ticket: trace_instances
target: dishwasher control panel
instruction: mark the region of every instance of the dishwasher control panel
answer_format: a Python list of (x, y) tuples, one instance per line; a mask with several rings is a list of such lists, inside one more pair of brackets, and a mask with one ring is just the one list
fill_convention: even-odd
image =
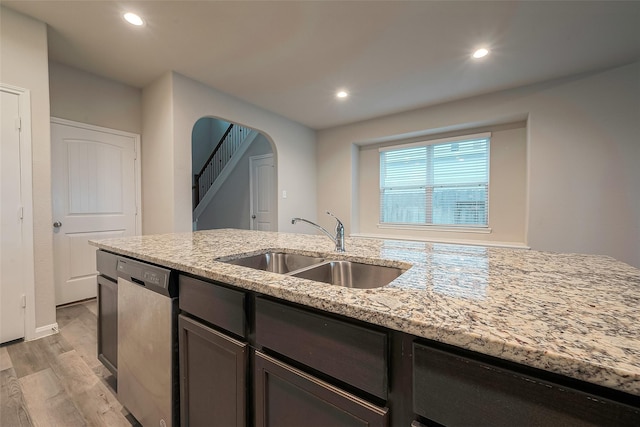
[(143, 274), (144, 278), (143, 279), (146, 283), (155, 284), (153, 285), (159, 286), (166, 287), (166, 276), (158, 274), (158, 273), (151, 271), (144, 271)]
[(171, 270), (134, 260), (119, 257), (117, 265), (117, 276), (138, 285), (145, 287), (151, 291), (163, 294), (172, 297), (177, 296), (177, 287), (172, 279)]

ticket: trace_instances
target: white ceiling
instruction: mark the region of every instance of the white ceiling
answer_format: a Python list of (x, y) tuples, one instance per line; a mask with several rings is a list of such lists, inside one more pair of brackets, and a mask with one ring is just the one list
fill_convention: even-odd
[[(49, 24), (49, 59), (141, 88), (171, 69), (236, 97), (318, 130), (397, 112), (583, 72), (625, 64), (640, 59), (640, 1), (617, 2), (611, 1), (535, 1), (320, 1), (290, 2), (255, 1), (4, 1), (0, 3)], [(125, 9), (137, 12), (147, 21), (145, 26), (137, 29), (125, 23), (120, 15)], [(471, 51), (482, 44), (491, 47), (491, 55), (479, 61), (470, 59)], [(353, 94), (342, 102), (333, 97), (338, 88), (345, 88)]]

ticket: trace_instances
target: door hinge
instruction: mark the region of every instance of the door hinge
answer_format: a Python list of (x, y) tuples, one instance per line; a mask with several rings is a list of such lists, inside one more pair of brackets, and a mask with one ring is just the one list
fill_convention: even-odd
[(22, 308), (25, 308), (27, 303), (26, 297), (27, 296), (23, 294), (21, 298), (21, 304)]
[(135, 214), (137, 217), (138, 213), (138, 207), (136, 204), (135, 209)]
[(24, 209), (22, 206), (18, 208), (18, 218), (22, 220), (23, 218), (24, 213)]
[(21, 117), (17, 117), (15, 120), (15, 124), (16, 130), (21, 130)]

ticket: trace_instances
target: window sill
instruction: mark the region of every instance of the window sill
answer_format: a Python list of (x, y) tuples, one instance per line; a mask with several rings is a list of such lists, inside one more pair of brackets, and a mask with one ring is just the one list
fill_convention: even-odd
[(530, 249), (532, 248), (524, 243), (518, 242), (486, 241), (488, 240), (470, 240), (445, 238), (423, 237), (410, 236), (364, 233), (350, 233), (350, 237), (364, 238), (386, 240), (399, 240), (421, 242), (466, 245), (476, 246), (493, 247), (516, 249)]
[(491, 234), (492, 229), (488, 227), (466, 227), (462, 226), (458, 227), (454, 226), (421, 225), (413, 224), (379, 224), (376, 225), (380, 229), (410, 230), (423, 231), (448, 232), (465, 233)]

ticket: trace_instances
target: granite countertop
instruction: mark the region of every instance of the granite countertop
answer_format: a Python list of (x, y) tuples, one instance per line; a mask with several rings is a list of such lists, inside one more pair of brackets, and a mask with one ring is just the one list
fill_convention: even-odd
[[(96, 241), (91, 243), (99, 248), (319, 309), (560, 374), (640, 396), (640, 270), (608, 257), (523, 250), (407, 241), (346, 238), (346, 253), (336, 253), (332, 242), (326, 236), (225, 229), (186, 233), (143, 236)], [(386, 287), (375, 289), (352, 289), (228, 264), (213, 260), (241, 254), (256, 254), (269, 249), (401, 267), (408, 270)]]

